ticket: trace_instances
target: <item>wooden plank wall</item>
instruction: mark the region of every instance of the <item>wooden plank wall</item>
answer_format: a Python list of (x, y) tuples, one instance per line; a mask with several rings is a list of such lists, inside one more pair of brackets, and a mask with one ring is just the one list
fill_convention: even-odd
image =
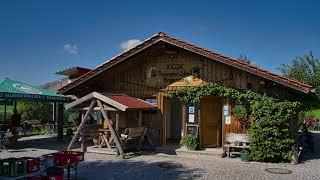
[[(143, 99), (150, 98), (156, 98), (159, 111), (154, 119), (146, 116), (146, 119), (151, 119), (148, 123), (154, 127), (159, 128), (161, 136), (161, 141), (165, 143), (166, 134), (162, 128), (167, 126), (168, 112), (169, 112), (167, 100), (165, 98), (165, 93), (163, 90), (170, 84), (190, 75), (193, 75), (207, 82), (215, 82), (230, 87), (238, 89), (250, 89), (254, 91), (276, 91), (283, 94), (290, 94), (288, 89), (262, 78), (219, 62), (167, 44), (159, 43), (129, 58), (125, 61), (113, 67), (97, 76), (91, 80), (84, 83), (69, 93), (80, 97), (94, 91), (106, 93), (121, 93), (136, 97)], [(232, 125), (224, 125), (225, 132), (230, 132), (241, 133), (238, 122), (232, 118)], [(261, 81), (265, 84), (263, 87)]]

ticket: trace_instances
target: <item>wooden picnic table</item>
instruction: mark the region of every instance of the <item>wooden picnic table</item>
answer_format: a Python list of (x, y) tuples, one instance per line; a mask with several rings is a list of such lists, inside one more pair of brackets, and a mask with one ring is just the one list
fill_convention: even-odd
[(98, 128), (99, 135), (99, 139), (102, 139), (101, 143), (99, 144), (99, 148), (101, 148), (105, 145), (103, 144), (106, 144), (109, 150), (113, 150), (111, 148), (110, 142), (111, 143), (110, 141), (112, 140), (111, 135), (111, 133), (109, 129), (105, 128), (100, 128), (99, 130)]

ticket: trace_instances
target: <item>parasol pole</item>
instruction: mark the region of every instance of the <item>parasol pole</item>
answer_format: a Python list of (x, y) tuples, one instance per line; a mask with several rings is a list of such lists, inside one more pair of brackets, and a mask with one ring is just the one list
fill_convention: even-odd
[(7, 99), (4, 99), (4, 115), (3, 126), (5, 126), (6, 122), (6, 114), (7, 108), (6, 110), (7, 106)]

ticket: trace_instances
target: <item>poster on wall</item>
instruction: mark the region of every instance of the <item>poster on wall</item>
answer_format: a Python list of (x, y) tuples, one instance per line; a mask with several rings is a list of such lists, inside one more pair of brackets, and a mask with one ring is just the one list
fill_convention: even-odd
[(224, 114), (226, 117), (229, 113), (229, 109), (228, 105), (224, 105), (223, 108)]
[(189, 113), (193, 113), (191, 114), (195, 113), (195, 107), (194, 106), (190, 106), (189, 109)]
[(189, 114), (188, 122), (190, 123), (194, 123), (195, 121), (195, 119), (194, 114)]
[(225, 119), (225, 124), (231, 124), (231, 116), (226, 116)]
[(198, 107), (194, 104), (189, 104), (188, 106), (187, 104), (186, 115), (186, 123), (197, 124), (198, 122)]
[(198, 126), (196, 125), (187, 125), (186, 130), (187, 128), (187, 134), (193, 134), (197, 136), (198, 136)]

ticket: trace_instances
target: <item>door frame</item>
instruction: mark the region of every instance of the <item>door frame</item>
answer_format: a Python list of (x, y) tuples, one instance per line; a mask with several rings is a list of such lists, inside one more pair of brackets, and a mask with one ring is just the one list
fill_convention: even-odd
[(218, 124), (218, 138), (217, 145), (213, 145), (213, 147), (221, 147), (223, 144), (223, 128), (224, 130), (223, 121), (223, 106), (224, 98), (222, 97), (212, 96), (208, 96), (201, 99), (200, 98), (199, 109), (199, 127), (200, 145), (202, 147), (212, 147), (210, 146), (204, 146), (204, 134), (202, 133), (206, 132), (204, 130), (204, 118), (200, 116), (204, 114), (203, 113), (204, 108), (202, 106), (203, 100), (218, 101), (221, 107), (220, 106), (221, 110), (219, 115)]

